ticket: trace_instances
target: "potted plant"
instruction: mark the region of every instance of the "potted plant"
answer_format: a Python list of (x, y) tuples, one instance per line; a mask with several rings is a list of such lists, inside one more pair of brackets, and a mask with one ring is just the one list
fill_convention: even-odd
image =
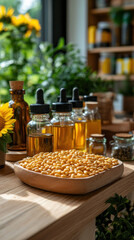
[(6, 147), (7, 143), (10, 143), (12, 140), (10, 134), (11, 132), (12, 134), (13, 129), (13, 125), (15, 121), (15, 119), (12, 119), (13, 115), (13, 109), (11, 108), (9, 108), (9, 103), (4, 103), (6, 104), (0, 105), (0, 168), (4, 167), (5, 161), (6, 152), (7, 148)]

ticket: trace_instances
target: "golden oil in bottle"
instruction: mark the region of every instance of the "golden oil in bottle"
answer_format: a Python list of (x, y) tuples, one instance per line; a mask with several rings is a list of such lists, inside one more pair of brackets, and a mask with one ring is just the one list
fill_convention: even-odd
[(86, 106), (84, 114), (85, 118), (86, 116), (87, 122), (87, 138), (89, 138), (91, 134), (101, 134), (101, 119), (100, 115), (98, 111), (98, 103), (96, 102), (87, 102), (86, 105)]
[(68, 102), (67, 101), (66, 95), (66, 91), (63, 87), (60, 91), (60, 97), (59, 102), (53, 103), (52, 106), (53, 111), (55, 112), (51, 122), (53, 126), (53, 130), (54, 146), (54, 151), (68, 150), (74, 148), (74, 122), (71, 118), (72, 104)]
[(72, 100), (68, 101), (72, 103), (73, 109), (72, 114), (72, 118), (75, 124), (75, 141), (74, 145), (75, 149), (83, 151), (87, 150), (86, 149), (86, 145), (87, 127), (87, 123), (86, 118), (83, 114), (83, 100), (82, 102), (79, 98), (79, 91), (77, 87), (74, 87), (72, 93)]
[(57, 125), (53, 125), (53, 129), (54, 143), (53, 145), (54, 151), (58, 151), (65, 150), (74, 149), (74, 125), (70, 126), (70, 125), (61, 126), (56, 124)]
[(53, 150), (53, 144), (52, 125), (49, 119), (49, 109), (50, 109), (49, 105), (44, 103), (43, 94), (43, 90), (41, 89), (37, 89), (36, 94), (36, 104), (31, 104), (30, 107), (31, 112), (32, 116), (32, 120), (28, 123), (27, 128), (27, 150), (28, 156), (32, 156), (40, 152), (52, 152)]
[(91, 134), (101, 134), (101, 120), (99, 119), (95, 120), (87, 120), (87, 138), (89, 138)]
[(82, 121), (84, 122), (75, 122), (75, 149), (84, 151), (86, 148), (86, 141), (87, 129), (87, 125), (86, 121)]
[(27, 147), (28, 145), (27, 152), (28, 156), (30, 156), (30, 157), (38, 153), (43, 152), (51, 152), (53, 151), (52, 144), (53, 146), (52, 141), (52, 134), (42, 134), (40, 135), (29, 135), (27, 138)]

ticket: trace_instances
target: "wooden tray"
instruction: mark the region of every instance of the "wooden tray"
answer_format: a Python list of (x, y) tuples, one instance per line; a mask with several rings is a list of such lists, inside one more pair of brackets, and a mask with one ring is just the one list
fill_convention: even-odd
[(34, 187), (45, 190), (59, 193), (70, 194), (85, 194), (89, 192), (93, 191), (114, 181), (121, 177), (123, 173), (124, 168), (123, 163), (119, 160), (119, 165), (115, 166), (114, 167), (110, 169), (93, 176), (85, 178), (79, 178), (75, 179), (71, 178), (61, 178), (47, 175), (28, 170), (19, 165), (19, 162), (15, 163), (14, 166), (15, 174), (25, 183), (33, 187)]
[(13, 162), (21, 160), (26, 157), (27, 157), (27, 151), (8, 151), (6, 154), (6, 161), (12, 161)]

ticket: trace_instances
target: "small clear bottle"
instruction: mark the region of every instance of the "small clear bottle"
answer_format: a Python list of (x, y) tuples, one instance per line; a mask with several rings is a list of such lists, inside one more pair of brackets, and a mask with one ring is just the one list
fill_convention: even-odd
[(78, 150), (85, 151), (86, 149), (86, 144), (87, 126), (87, 122), (86, 118), (83, 114), (83, 101), (80, 101), (79, 98), (79, 91), (77, 87), (75, 87), (74, 89), (73, 87), (72, 100), (68, 102), (71, 102), (73, 107), (72, 118), (75, 124), (75, 135), (74, 148)]
[(86, 102), (85, 105), (86, 103), (84, 115), (86, 117), (87, 121), (87, 138), (90, 138), (91, 134), (101, 134), (101, 117), (98, 110), (98, 102)]
[(50, 108), (49, 104), (45, 104), (44, 102), (43, 95), (43, 90), (41, 89), (37, 89), (36, 94), (36, 104), (31, 104), (30, 107), (31, 112), (32, 116), (32, 120), (28, 123), (27, 128), (27, 155), (31, 157), (32, 156), (40, 152), (52, 152), (53, 150), (53, 140), (52, 129), (52, 125), (49, 119), (49, 114)]
[(128, 161), (133, 160), (133, 152), (134, 138), (132, 134), (122, 133), (118, 133), (113, 136), (114, 141), (111, 141), (110, 144), (112, 148), (111, 154), (111, 158), (112, 157), (116, 158), (122, 161)]
[(51, 122), (53, 126), (54, 147), (54, 151), (57, 151), (74, 149), (74, 121), (71, 119), (72, 105), (71, 103), (67, 102), (66, 94), (66, 90), (63, 88), (61, 88), (60, 93), (60, 97), (59, 102), (53, 103), (52, 105), (52, 109), (54, 113), (53, 117), (51, 121)]
[(89, 153), (91, 154), (104, 155), (105, 157), (106, 153), (106, 139), (103, 134), (91, 134), (91, 137), (89, 139)]

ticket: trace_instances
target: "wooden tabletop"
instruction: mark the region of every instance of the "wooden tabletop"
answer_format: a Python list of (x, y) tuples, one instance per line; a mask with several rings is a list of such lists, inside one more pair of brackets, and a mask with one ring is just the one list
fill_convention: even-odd
[(89, 194), (78, 196), (67, 195), (57, 194), (36, 189), (28, 186), (22, 183), (15, 175), (13, 171), (13, 164), (7, 162), (5, 168), (0, 170), (0, 240), (10, 240), (15, 239), (20, 240), (29, 239), (36, 240), (34, 239), (53, 240), (72, 239), (73, 234), (79, 229), (85, 226), (90, 221), (97, 216), (107, 208), (105, 201), (110, 197), (116, 193), (123, 195), (123, 196), (134, 190), (134, 162), (128, 162), (124, 164), (125, 166), (123, 177), (117, 181)]

